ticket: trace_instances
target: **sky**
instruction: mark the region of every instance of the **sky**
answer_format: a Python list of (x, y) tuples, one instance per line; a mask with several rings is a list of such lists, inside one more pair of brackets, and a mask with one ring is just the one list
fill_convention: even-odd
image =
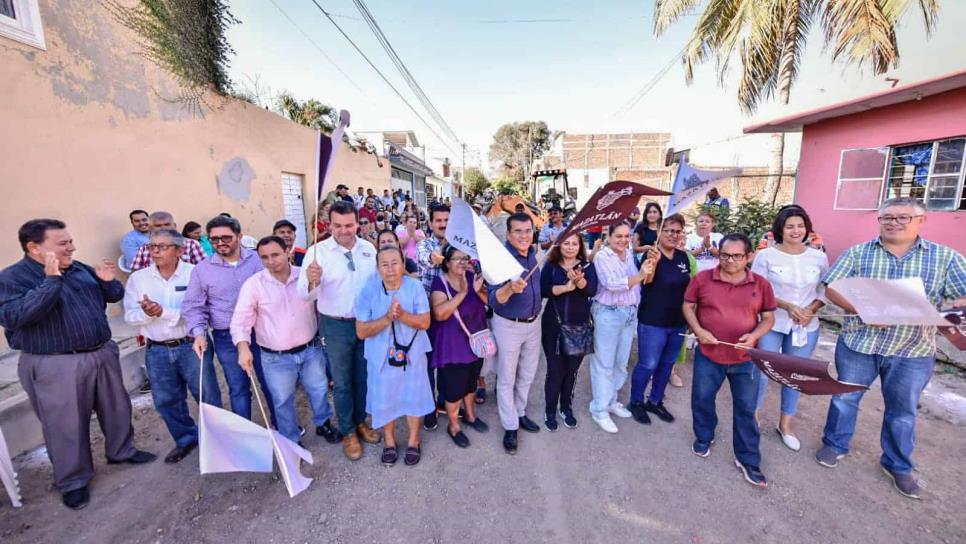
[[(468, 163), (478, 153), (486, 168), (487, 150), (497, 127), (511, 121), (544, 120), (551, 129), (575, 133), (670, 131), (674, 148), (693, 148), (692, 161), (705, 165), (752, 166), (768, 164), (768, 135), (741, 136), (742, 127), (764, 120), (841, 101), (889, 88), (886, 77), (898, 77), (902, 85), (966, 68), (966, 43), (960, 38), (966, 19), (966, 0), (944, 0), (937, 29), (928, 41), (918, 11), (911, 10), (899, 28), (900, 67), (876, 77), (869, 70), (832, 62), (815, 27), (789, 106), (765, 103), (754, 116), (743, 115), (736, 101), (737, 62), (722, 89), (712, 62), (702, 66), (689, 87), (677, 59), (697, 18), (685, 16), (659, 39), (653, 34), (653, 1), (607, 0), (366, 0), (366, 5), (417, 82), (468, 150)], [(231, 11), (242, 23), (229, 30), (229, 40), (236, 53), (231, 64), (232, 79), (240, 86), (259, 89), (266, 96), (286, 90), (303, 99), (314, 98), (352, 113), (351, 131), (413, 130), (435, 158), (447, 156), (459, 165), (459, 144), (437, 138), (409, 109), (310, 0), (232, 0)], [(442, 133), (415, 98), (350, 0), (316, 0), (435, 130)], [(666, 72), (633, 108), (622, 108), (659, 73)], [(797, 137), (791, 137), (785, 158), (794, 165), (798, 152)]]

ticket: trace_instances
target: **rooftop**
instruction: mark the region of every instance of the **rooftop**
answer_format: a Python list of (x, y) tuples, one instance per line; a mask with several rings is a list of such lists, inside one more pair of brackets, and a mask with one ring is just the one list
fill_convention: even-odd
[(830, 119), (863, 112), (878, 108), (920, 99), (952, 90), (966, 87), (966, 70), (943, 75), (939, 77), (889, 89), (854, 99), (838, 103), (745, 127), (743, 133), (800, 132), (804, 126)]

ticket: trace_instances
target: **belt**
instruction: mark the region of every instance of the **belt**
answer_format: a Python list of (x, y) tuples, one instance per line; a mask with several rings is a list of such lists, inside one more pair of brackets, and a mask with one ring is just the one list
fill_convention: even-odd
[(171, 348), (178, 347), (185, 344), (192, 343), (194, 339), (187, 337), (162, 341), (158, 341), (147, 339), (147, 347), (157, 346), (161, 346)]
[(300, 353), (313, 344), (310, 342), (290, 349), (284, 350), (273, 350), (259, 345), (260, 350), (266, 352), (279, 355), (288, 354), (295, 354)]
[(521, 323), (531, 323), (535, 321), (539, 316), (539, 314), (529, 317), (525, 318), (521, 318), (507, 317), (497, 313), (497, 315), (504, 319), (514, 322)]
[(56, 353), (44, 354), (38, 354), (49, 356), (57, 355), (80, 354), (96, 352), (105, 346), (108, 342), (105, 342), (96, 346), (88, 348), (84, 348)]
[(319, 314), (323, 317), (339, 321), (356, 321), (356, 318), (352, 317), (343, 317), (333, 316), (325, 314)]

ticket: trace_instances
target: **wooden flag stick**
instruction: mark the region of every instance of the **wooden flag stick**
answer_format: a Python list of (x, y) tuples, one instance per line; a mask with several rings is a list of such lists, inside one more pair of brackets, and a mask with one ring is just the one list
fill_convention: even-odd
[(249, 376), (256, 399), (265, 424), (265, 428), (271, 429), (271, 419), (267, 416), (259, 391), (259, 387), (256, 381), (254, 376), (250, 374)]
[(523, 279), (525, 282), (529, 280), (532, 275), (542, 266), (549, 256), (549, 254), (557, 244), (556, 240), (545, 253), (538, 261), (533, 268), (529, 270), (525, 277)]
[[(724, 342), (719, 340), (717, 343), (719, 345), (723, 345), (731, 347), (738, 349), (746, 349), (741, 347), (736, 344)], [(694, 334), (679, 333), (679, 335), (688, 338), (693, 338), (698, 339)]]

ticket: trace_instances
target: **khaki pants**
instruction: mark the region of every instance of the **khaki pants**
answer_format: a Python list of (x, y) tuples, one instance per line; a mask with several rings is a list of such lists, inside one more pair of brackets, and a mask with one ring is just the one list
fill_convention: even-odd
[(492, 328), (497, 344), (497, 396), (500, 419), (505, 430), (517, 430), (519, 426), (519, 418), (526, 415), (526, 408), (530, 389), (537, 371), (541, 349), (541, 323), (539, 318), (530, 323), (517, 323), (494, 314), (492, 321)]
[(93, 464), (90, 446), (90, 414), (94, 411), (105, 438), (105, 453), (108, 460), (121, 461), (134, 455), (131, 401), (124, 386), (119, 361), (119, 351), (116, 343), (110, 341), (96, 351), (87, 353), (56, 355), (21, 354), (18, 366), (19, 378), (41, 423), (48, 454), (53, 466), (54, 485), (60, 493), (65, 493), (85, 486), (93, 476)]

